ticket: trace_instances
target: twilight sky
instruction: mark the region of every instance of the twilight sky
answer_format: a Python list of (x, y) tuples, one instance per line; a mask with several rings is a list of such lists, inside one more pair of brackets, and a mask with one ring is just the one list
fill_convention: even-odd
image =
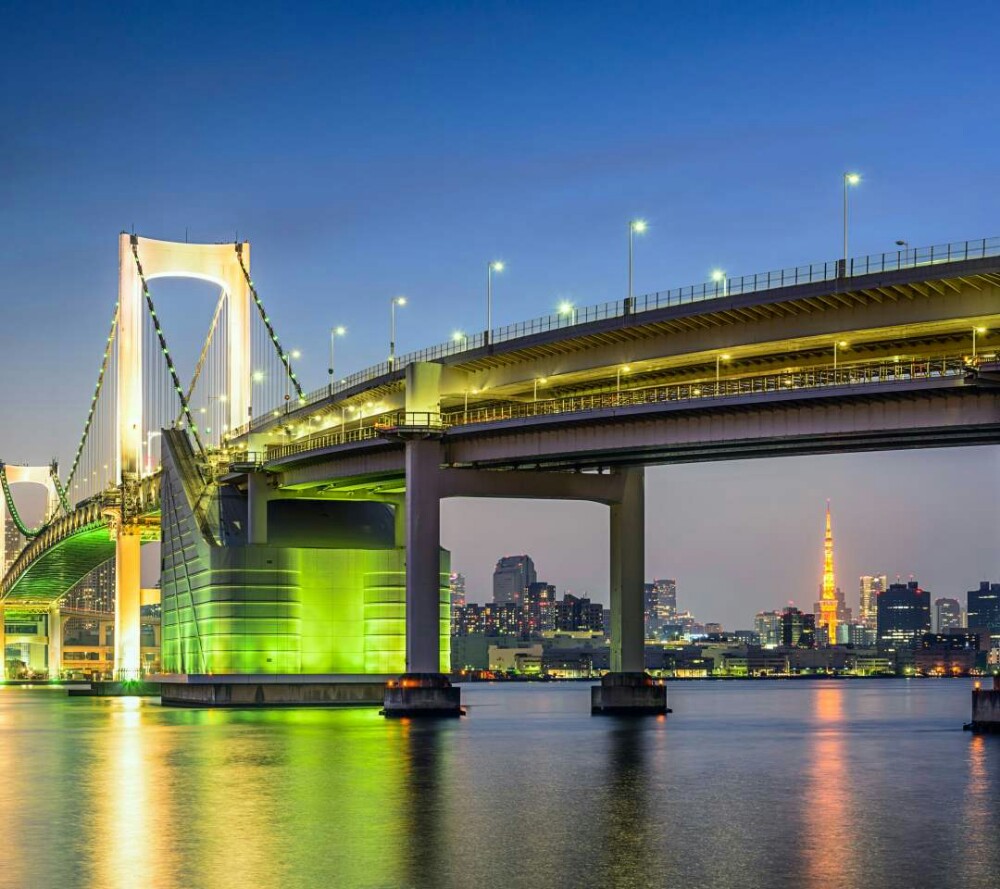
[[(309, 389), (325, 383), (326, 331), (332, 323), (350, 328), (338, 352), (338, 376), (383, 359), (387, 348), (389, 297), (405, 292), (397, 339), (403, 352), (482, 327), (485, 262), (502, 257), (508, 266), (496, 285), (495, 320), (498, 325), (549, 312), (563, 297), (586, 304), (624, 296), (627, 219), (641, 214), (651, 226), (637, 247), (636, 290), (642, 292), (702, 281), (718, 265), (735, 275), (838, 256), (842, 171), (857, 168), (865, 179), (853, 195), (852, 254), (892, 249), (897, 237), (921, 245), (997, 234), (998, 70), (987, 40), (1000, 24), (996, 2), (940, 3), (306, 3), (45, 4), (0, 0), (0, 245), (2, 323), (0, 457), (13, 462), (69, 461), (84, 419), (114, 298), (119, 230), (131, 228), (150, 237), (253, 241), (254, 277), (286, 346), (303, 350), (300, 373)], [(682, 605), (729, 626), (748, 626), (753, 612), (791, 600), (811, 604), (820, 577), (823, 500), (833, 498), (839, 581), (853, 603), (859, 572), (913, 573), (934, 593), (957, 594), (985, 577), (999, 580), (995, 448), (662, 467), (647, 474), (647, 573), (677, 578)], [(445, 503), (443, 540), (476, 599), (486, 595), (495, 557), (527, 550), (549, 582), (607, 600), (606, 515), (597, 506), (487, 501)], [(208, 286), (157, 281), (158, 308), (173, 349), (191, 367), (214, 304)]]

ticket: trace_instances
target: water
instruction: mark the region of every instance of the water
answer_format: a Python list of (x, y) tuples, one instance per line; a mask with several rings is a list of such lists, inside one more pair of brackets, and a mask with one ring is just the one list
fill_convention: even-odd
[(435, 724), (386, 721), (373, 710), (185, 711), (138, 699), (68, 699), (61, 690), (0, 688), (0, 887), (195, 887), (201, 889), (276, 887), (736, 887), (992, 887), (1000, 886), (1000, 736), (978, 737), (960, 731), (970, 712), (968, 681), (700, 682), (670, 685), (671, 716), (664, 720), (590, 717), (587, 685), (465, 686), (469, 717)]

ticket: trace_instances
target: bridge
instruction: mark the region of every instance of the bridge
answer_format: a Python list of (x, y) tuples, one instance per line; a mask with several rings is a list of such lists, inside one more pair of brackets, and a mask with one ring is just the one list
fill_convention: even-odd
[[(643, 675), (644, 468), (649, 465), (783, 455), (997, 443), (1000, 430), (997, 347), (1000, 324), (1000, 239), (983, 239), (776, 270), (579, 308), (476, 334), (390, 360), (308, 393), (302, 390), (248, 272), (249, 244), (187, 245), (122, 236), (119, 301), (87, 426), (117, 426), (97, 440), (114, 443), (114, 458), (94, 447), (87, 429), (65, 487), (72, 491), (84, 478), (87, 497), (44, 526), (2, 581), (2, 603), (56, 601), (68, 582), (101, 552), (113, 547), (119, 570), (115, 669), (132, 676), (140, 668), (127, 640), (136, 634), (138, 545), (158, 526), (162, 537), (163, 670), (184, 675), (301, 675), (385, 679), (406, 707), (423, 694), (434, 707), (451, 694), (432, 678), (448, 670), (447, 554), (439, 546), (439, 503), (446, 497), (517, 497), (590, 500), (610, 507), (612, 674), (595, 694), (595, 709), (665, 707)], [(223, 292), (192, 381), (181, 385), (146, 282), (167, 274), (193, 274), (219, 283)], [(115, 368), (114, 411), (102, 406), (102, 381), (109, 365)], [(159, 436), (159, 456), (154, 459), (148, 442)]]

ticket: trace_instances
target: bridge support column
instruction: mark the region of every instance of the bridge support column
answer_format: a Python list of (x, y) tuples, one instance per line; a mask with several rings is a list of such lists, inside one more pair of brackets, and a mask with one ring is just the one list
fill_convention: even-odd
[(266, 544), (268, 537), (268, 505), (270, 498), (267, 476), (261, 472), (250, 472), (248, 476), (248, 521), (247, 540), (248, 544)]
[(115, 616), (115, 678), (120, 681), (139, 679), (141, 675), (140, 658), (140, 641), (141, 573), (140, 552), (141, 536), (122, 529), (116, 539), (116, 593)]
[(5, 606), (0, 602), (0, 683), (6, 678), (6, 648), (5, 625)]
[(592, 713), (666, 713), (666, 687), (657, 683), (645, 673), (644, 652), (644, 576), (645, 572), (644, 531), (644, 470), (640, 468), (623, 469), (624, 483), (620, 499), (610, 506), (610, 556), (611, 670), (592, 691)]
[(50, 608), (48, 615), (48, 670), (50, 680), (60, 679), (63, 655), (63, 627), (60, 604), (57, 600)]
[(405, 509), (406, 633), (406, 673), (386, 686), (383, 714), (387, 716), (423, 716), (460, 715), (460, 689), (452, 685), (440, 669), (440, 539), (441, 447), (437, 438), (415, 437), (406, 441), (405, 465), (406, 481)]

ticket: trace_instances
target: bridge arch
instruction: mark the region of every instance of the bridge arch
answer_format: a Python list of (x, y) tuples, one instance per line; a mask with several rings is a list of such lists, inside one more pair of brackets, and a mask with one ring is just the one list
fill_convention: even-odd
[[(52, 475), (51, 466), (26, 466), (6, 464), (4, 468), (8, 485), (29, 484), (43, 487), (46, 492), (46, 503), (44, 521), (48, 522), (54, 517), (59, 507), (59, 498)], [(0, 497), (0, 567), (6, 567), (9, 556), (6, 545), (6, 533), (7, 523), (12, 519), (5, 498)]]

